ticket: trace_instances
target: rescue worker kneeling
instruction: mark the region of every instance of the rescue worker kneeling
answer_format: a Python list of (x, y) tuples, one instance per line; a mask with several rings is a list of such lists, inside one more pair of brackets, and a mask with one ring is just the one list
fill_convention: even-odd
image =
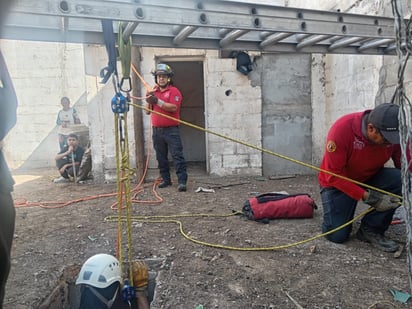
[(108, 254), (96, 254), (88, 259), (83, 265), (76, 281), (76, 285), (81, 285), (81, 292), (80, 305), (79, 309), (121, 309), (125, 308), (146, 309), (150, 308), (148, 296), (148, 290), (149, 276), (147, 264), (142, 261), (133, 262), (133, 281), (136, 292), (136, 298), (131, 301), (130, 304), (122, 300), (122, 274), (119, 261), (115, 257)]

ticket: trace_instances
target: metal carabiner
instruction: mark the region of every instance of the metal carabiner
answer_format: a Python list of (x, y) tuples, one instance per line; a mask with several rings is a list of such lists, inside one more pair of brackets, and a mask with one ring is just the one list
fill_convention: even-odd
[(118, 75), (116, 72), (114, 75), (113, 73), (112, 79), (113, 85), (115, 92), (115, 93), (119, 93), (120, 92), (120, 88), (119, 83)]
[[(121, 79), (120, 86), (120, 90), (124, 92), (128, 93), (132, 90), (131, 79), (130, 77), (124, 77)], [(123, 85), (125, 80), (126, 80), (130, 81), (128, 83), (128, 88), (126, 89), (123, 88)]]

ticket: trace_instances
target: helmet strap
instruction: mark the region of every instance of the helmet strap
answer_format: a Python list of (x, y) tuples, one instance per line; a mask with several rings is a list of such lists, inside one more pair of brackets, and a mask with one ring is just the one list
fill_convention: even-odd
[(108, 309), (110, 309), (112, 306), (117, 296), (117, 295), (119, 288), (117, 288), (112, 298), (113, 299), (108, 300), (99, 293), (94, 287), (90, 286), (86, 286), (86, 288), (90, 289), (90, 290), (101, 302), (105, 304)]

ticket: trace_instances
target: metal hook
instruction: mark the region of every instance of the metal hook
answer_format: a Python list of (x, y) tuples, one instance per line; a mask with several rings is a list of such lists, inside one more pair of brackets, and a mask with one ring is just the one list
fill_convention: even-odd
[(115, 93), (119, 93), (120, 91), (119, 81), (118, 74), (114, 73), (116, 74), (113, 74), (112, 79), (113, 84), (115, 92)]
[[(124, 92), (128, 93), (132, 90), (131, 79), (130, 77), (124, 77), (121, 79), (120, 86), (120, 90)], [(128, 81), (128, 88), (126, 89), (123, 88), (124, 82), (125, 80)]]

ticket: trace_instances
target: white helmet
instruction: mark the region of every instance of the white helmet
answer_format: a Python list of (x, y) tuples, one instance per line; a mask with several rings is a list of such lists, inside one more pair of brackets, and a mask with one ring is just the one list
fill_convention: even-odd
[(114, 256), (107, 254), (96, 254), (88, 259), (83, 265), (81, 269), (78, 277), (76, 281), (76, 285), (81, 284), (86, 284), (98, 288), (105, 288), (109, 286), (113, 283), (117, 281), (121, 284), (121, 277), (122, 279), (120, 264), (118, 260)]

